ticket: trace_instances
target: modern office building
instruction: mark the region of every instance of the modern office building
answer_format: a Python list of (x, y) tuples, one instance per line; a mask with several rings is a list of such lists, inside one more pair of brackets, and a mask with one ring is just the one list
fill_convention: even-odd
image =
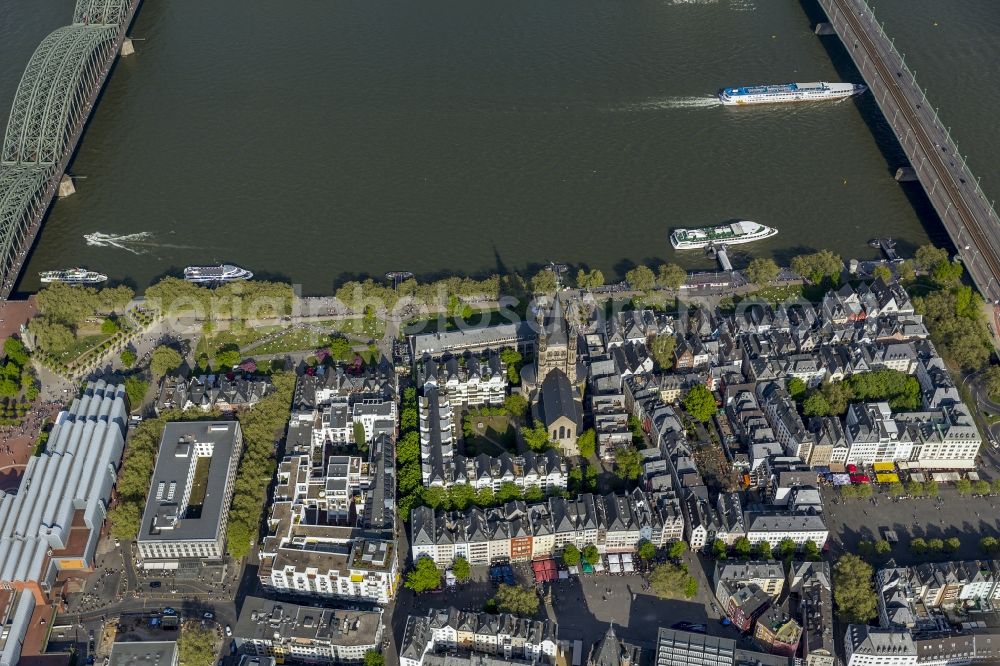
[(659, 628), (654, 666), (791, 666), (792, 660), (788, 657), (741, 649), (737, 648), (736, 640), (671, 629)]
[(149, 569), (176, 569), (185, 560), (220, 560), (224, 555), (227, 526), (234, 482), (243, 443), (240, 425), (235, 421), (169, 422), (165, 427), (137, 540), (137, 544), (143, 567)]

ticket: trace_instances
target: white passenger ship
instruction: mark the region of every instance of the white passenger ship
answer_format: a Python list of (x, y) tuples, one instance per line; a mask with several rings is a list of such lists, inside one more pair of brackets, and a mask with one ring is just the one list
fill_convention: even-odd
[(184, 278), (189, 281), (197, 283), (220, 283), (251, 279), (254, 275), (250, 271), (234, 265), (226, 264), (215, 266), (195, 266), (184, 268)]
[(719, 98), (723, 105), (740, 105), (818, 101), (840, 99), (865, 92), (868, 88), (862, 84), (814, 82), (816, 83), (794, 83), (725, 88), (719, 92)]
[(711, 245), (732, 245), (746, 243), (769, 238), (777, 234), (777, 230), (752, 221), (739, 221), (728, 224), (714, 227), (693, 229), (676, 229), (670, 236), (670, 242), (674, 249), (681, 250), (706, 248)]

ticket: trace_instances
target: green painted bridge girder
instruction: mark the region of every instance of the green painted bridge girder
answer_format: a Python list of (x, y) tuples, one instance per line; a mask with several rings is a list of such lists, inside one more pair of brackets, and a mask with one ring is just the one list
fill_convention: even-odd
[(95, 26), (78, 24), (59, 28), (48, 35), (34, 52), (23, 75), (15, 95), (4, 139), (0, 163), (5, 165), (24, 164), (54, 165), (62, 158), (68, 140), (77, 124), (85, 119), (89, 110), (86, 106), (93, 87), (99, 80), (108, 57), (115, 48), (118, 31), (117, 26)]

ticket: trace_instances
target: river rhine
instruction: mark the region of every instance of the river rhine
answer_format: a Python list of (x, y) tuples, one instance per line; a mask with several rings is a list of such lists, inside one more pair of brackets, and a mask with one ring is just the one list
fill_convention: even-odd
[[(55, 204), (26, 270), (21, 289), (34, 290), (39, 270), (84, 265), (139, 286), (190, 264), (227, 261), (302, 284), (306, 293), (326, 292), (346, 276), (407, 269), (421, 275), (524, 270), (552, 260), (600, 267), (611, 280), (636, 262), (677, 261), (688, 267), (711, 268), (711, 260), (696, 252), (676, 254), (666, 241), (670, 229), (745, 217), (779, 228), (780, 234), (737, 255), (787, 257), (805, 249), (830, 248), (849, 258), (873, 256), (865, 241), (878, 234), (898, 238), (903, 251), (943, 234), (917, 187), (897, 185), (890, 175), (902, 162), (869, 96), (831, 104), (723, 109), (710, 95), (727, 84), (842, 79), (850, 67), (837, 38), (816, 38), (800, 0), (721, 0), (706, 3), (663, 0), (284, 0), (145, 0), (135, 25), (137, 55), (118, 63), (70, 169), (79, 179), (77, 195)], [(991, 198), (999, 191), (1000, 132), (994, 119), (1000, 104), (1000, 4), (993, 0), (883, 0), (875, 9), (916, 71)], [(23, 68), (41, 37), (71, 19), (73, 0), (1, 0), (0, 5), (0, 120), (4, 123)]]

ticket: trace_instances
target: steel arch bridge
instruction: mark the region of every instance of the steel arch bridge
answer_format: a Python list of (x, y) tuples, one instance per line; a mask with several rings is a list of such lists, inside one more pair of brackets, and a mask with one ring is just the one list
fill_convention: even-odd
[(45, 38), (34, 53), (23, 75), (15, 95), (6, 131), (0, 164), (6, 165), (23, 164), (54, 165), (60, 160), (74, 128), (89, 112), (88, 99), (94, 86), (101, 82), (109, 56), (116, 50), (117, 26), (95, 26), (79, 24), (57, 29)]
[(32, 227), (35, 220), (47, 205), (48, 197), (47, 186), (55, 186), (47, 169), (33, 165), (26, 166), (0, 167), (0, 273), (3, 279), (0, 292), (5, 295), (9, 293), (18, 274), (23, 256), (35, 231)]
[(132, 3), (127, 0), (77, 0), (74, 12), (73, 24), (108, 25), (121, 26), (128, 15)]
[(33, 53), (17, 88), (0, 152), (0, 300), (9, 295), (55, 191), (59, 180), (93, 104), (124, 37), (124, 32), (141, 0), (76, 0), (72, 25), (59, 28), (48, 35)]

